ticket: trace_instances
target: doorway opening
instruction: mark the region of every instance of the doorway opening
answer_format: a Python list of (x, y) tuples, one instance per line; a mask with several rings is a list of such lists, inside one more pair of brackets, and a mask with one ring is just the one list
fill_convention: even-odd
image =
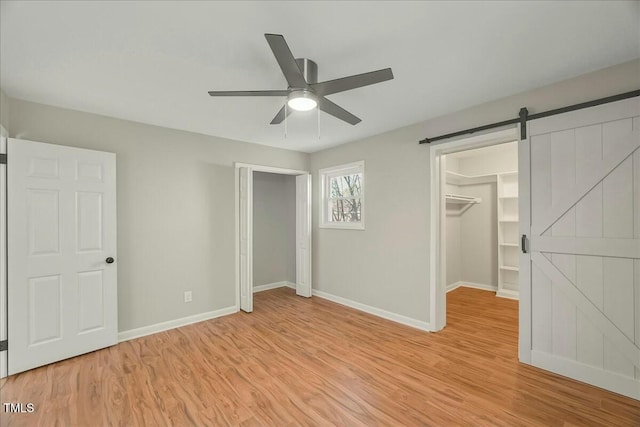
[(296, 185), (295, 176), (257, 171), (253, 173), (253, 293), (260, 292), (282, 287), (290, 287), (295, 288), (296, 278), (296, 252), (295, 248), (296, 238), (296, 220), (295, 209)]
[(311, 273), (311, 175), (306, 171), (240, 163), (236, 163), (236, 246), (236, 306), (238, 311), (253, 312), (253, 292), (285, 286), (294, 287), (297, 295), (307, 297), (312, 296)]
[(444, 197), (445, 215), (441, 217), (442, 223), (441, 247), (445, 266), (443, 277), (446, 288), (445, 299), (447, 324), (458, 329), (485, 330), (487, 339), (495, 334), (497, 339), (511, 345), (512, 350), (517, 348), (519, 280), (518, 207), (518, 141), (513, 141), (480, 148), (474, 148), (442, 155), (441, 166), (445, 171), (445, 181), (440, 183)]
[(433, 332), (443, 329), (447, 322), (447, 291), (470, 295), (479, 292), (493, 291), (492, 298), (496, 295), (513, 299), (518, 297), (518, 270), (519, 249), (517, 237), (519, 233), (518, 212), (518, 126), (510, 129), (434, 145), (430, 149), (431, 181), (431, 230), (432, 234), (430, 292), (430, 322)]

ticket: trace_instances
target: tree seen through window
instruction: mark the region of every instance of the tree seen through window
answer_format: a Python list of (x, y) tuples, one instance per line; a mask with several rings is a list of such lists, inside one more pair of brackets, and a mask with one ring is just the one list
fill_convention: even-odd
[(332, 177), (330, 180), (330, 186), (329, 205), (331, 221), (336, 222), (357, 222), (361, 221), (361, 174), (360, 173)]

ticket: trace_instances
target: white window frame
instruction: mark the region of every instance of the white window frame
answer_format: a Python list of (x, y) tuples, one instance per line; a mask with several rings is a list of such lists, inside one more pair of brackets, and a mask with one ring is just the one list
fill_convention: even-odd
[[(322, 169), (318, 171), (320, 180), (319, 203), (319, 228), (365, 230), (365, 168), (364, 161), (359, 161), (351, 163)], [(329, 220), (327, 207), (329, 190), (328, 186), (331, 178), (344, 175), (354, 174), (361, 173), (361, 220), (358, 222), (334, 222)]]

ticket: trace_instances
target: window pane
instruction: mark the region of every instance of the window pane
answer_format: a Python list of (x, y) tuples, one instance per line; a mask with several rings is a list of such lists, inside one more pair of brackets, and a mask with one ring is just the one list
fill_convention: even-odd
[(364, 161), (360, 161), (319, 170), (322, 198), (319, 226), (323, 228), (352, 229), (364, 230), (364, 200), (365, 196), (364, 179)]
[(329, 203), (329, 220), (332, 222), (361, 222), (361, 199), (357, 199), (352, 199), (330, 200)]
[(349, 174), (330, 178), (329, 185), (329, 198), (352, 197), (361, 197), (361, 180), (362, 176), (361, 172), (356, 174)]

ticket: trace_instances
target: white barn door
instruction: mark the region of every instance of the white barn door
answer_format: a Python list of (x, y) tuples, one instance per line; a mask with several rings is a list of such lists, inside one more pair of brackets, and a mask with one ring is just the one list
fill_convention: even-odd
[(530, 165), (530, 259), (525, 271), (529, 272), (530, 287), (525, 294), (530, 304), (524, 311), (527, 315), (530, 308), (530, 330), (523, 336), (530, 336), (530, 363), (536, 366), (640, 400), (640, 98), (629, 99), (531, 121), (528, 125)]
[(312, 297), (311, 267), (311, 174), (305, 174), (296, 176), (296, 294), (305, 297)]
[(8, 361), (9, 375), (108, 346), (117, 344), (117, 273), (115, 261), (116, 253), (116, 167), (115, 154), (14, 139), (9, 139), (8, 144), (8, 314)]
[(240, 297), (240, 309), (246, 312), (253, 312), (253, 306), (253, 243), (253, 172), (251, 168), (241, 167), (239, 171), (239, 214), (240, 218), (239, 231), (239, 245), (240, 255), (239, 259)]

